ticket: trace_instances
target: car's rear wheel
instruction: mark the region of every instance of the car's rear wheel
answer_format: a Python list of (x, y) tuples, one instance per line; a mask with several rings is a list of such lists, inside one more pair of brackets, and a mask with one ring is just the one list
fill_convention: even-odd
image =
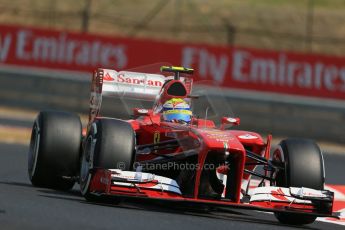
[(30, 181), (34, 186), (51, 188), (63, 190), (68, 190), (72, 188), (75, 182), (73, 178), (77, 175), (79, 166), (79, 160), (82, 128), (80, 119), (77, 115), (65, 112), (49, 111), (40, 112), (33, 125), (29, 150), (28, 157), (28, 172)]
[(131, 170), (133, 169), (133, 165), (135, 150), (135, 134), (130, 124), (124, 121), (115, 119), (99, 119), (92, 124), (87, 138), (84, 144), (84, 150), (81, 158), (80, 177), (80, 187), (82, 195), (89, 201), (95, 201), (100, 199), (95, 192), (90, 190), (90, 183), (94, 172), (97, 168), (104, 169), (112, 169)]
[[(324, 189), (324, 165), (322, 153), (318, 145), (314, 141), (306, 139), (288, 139), (281, 141), (277, 148), (273, 153), (273, 159), (274, 161), (283, 163), (285, 169), (278, 172), (276, 176), (276, 185), (282, 187), (305, 187), (320, 190)], [(274, 214), (280, 222), (285, 224), (302, 225), (313, 223), (316, 218), (315, 216), (299, 214), (278, 212)]]

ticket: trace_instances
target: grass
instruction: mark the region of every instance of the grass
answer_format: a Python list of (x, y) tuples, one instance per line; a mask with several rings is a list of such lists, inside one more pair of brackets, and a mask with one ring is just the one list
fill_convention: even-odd
[[(345, 0), (212, 0), (91, 0), (91, 7), (88, 31), (97, 34), (107, 34), (120, 36), (145, 37), (162, 40), (227, 45), (232, 38), (234, 45), (239, 46), (281, 50), (291, 50), (301, 52), (308, 52), (329, 54), (343, 56), (345, 52), (345, 22)], [(82, 15), (85, 8), (86, 0), (1, 0), (0, 5), (0, 23), (28, 25), (77, 31), (82, 29)], [(308, 35), (308, 13), (312, 2), (313, 9), (313, 22), (310, 33)], [(234, 26), (236, 32), (233, 36), (229, 36), (228, 25)], [(308, 42), (308, 37), (311, 37), (312, 43)]]

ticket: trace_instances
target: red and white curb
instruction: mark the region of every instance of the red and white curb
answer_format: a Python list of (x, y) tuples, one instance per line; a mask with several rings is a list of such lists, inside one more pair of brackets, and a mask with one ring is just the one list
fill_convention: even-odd
[[(337, 224), (345, 226), (345, 185), (330, 185), (326, 184), (325, 186), (325, 190), (329, 190), (333, 192), (334, 192), (334, 199), (333, 212), (337, 214), (340, 218), (340, 219), (324, 217), (321, 217), (317, 218), (317, 222), (318, 221)], [(259, 184), (260, 180), (253, 179), (252, 181), (251, 179), (250, 189), (256, 188)], [(246, 182), (245, 180), (244, 186), (246, 187)], [(251, 193), (249, 189), (249, 194)]]
[(318, 221), (326, 222), (331, 223), (337, 224), (345, 226), (345, 185), (325, 185), (325, 189), (329, 190), (333, 192), (334, 192), (334, 201), (333, 212), (339, 214), (340, 219), (330, 218), (317, 218)]

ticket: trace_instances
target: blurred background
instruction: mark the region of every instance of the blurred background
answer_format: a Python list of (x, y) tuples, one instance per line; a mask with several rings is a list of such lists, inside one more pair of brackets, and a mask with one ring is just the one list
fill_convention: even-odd
[(285, 50), (309, 53), (316, 53), (343, 56), (345, 49), (345, 13), (345, 0), (339, 0), (220, 0), (216, 1), (206, 0), (137, 0), (130, 1), (120, 0), (16, 0), (1, 0), (0, 5), (0, 23), (33, 26), (50, 29), (54, 29), (120, 36), (145, 38), (170, 41), (191, 42), (248, 47), (276, 50)]
[[(15, 141), (21, 138), (27, 143), (29, 130), (37, 111), (44, 109), (61, 109), (79, 113), (85, 122), (88, 109), (89, 87), (92, 69), (101, 63), (96, 60), (94, 65), (77, 66), (71, 59), (69, 63), (55, 63), (51, 60), (44, 60), (33, 55), (29, 61), (19, 52), (31, 41), (28, 34), (59, 39), (65, 36), (84, 42), (124, 43), (126, 56), (121, 65), (118, 60), (106, 64), (114, 68), (120, 67), (129, 68), (138, 64), (151, 64), (135, 60), (171, 61), (175, 65), (188, 63), (184, 57), (187, 48), (191, 47), (216, 53), (219, 57), (219, 67), (223, 56), (227, 58), (228, 69), (222, 79), (230, 78), (217, 85), (227, 90), (223, 93), (231, 105), (235, 115), (241, 117), (241, 129), (255, 130), (264, 134), (271, 133), (278, 137), (290, 136), (311, 138), (324, 142), (340, 145), (339, 151), (344, 151), (341, 145), (345, 144), (345, 52), (345, 0), (182, 0), (25, 0), (1, 0), (0, 5), (0, 52), (2, 56), (0, 64), (0, 92), (1, 136), (8, 141)], [(325, 89), (306, 89), (293, 85), (288, 87), (272, 84), (267, 87), (259, 82), (243, 84), (239, 81), (232, 84), (235, 71), (231, 68), (238, 50), (248, 52), (259, 59), (270, 58), (279, 61), (282, 55), (302, 65), (306, 63), (315, 66), (319, 64), (336, 70), (339, 75), (332, 77), (326, 68), (323, 73)], [(145, 58), (138, 58), (130, 50), (134, 47), (143, 47), (147, 44), (153, 47), (153, 52), (145, 52)], [(169, 60), (169, 53), (175, 47), (181, 49), (182, 54), (170, 53), (175, 57)], [(16, 46), (6, 40), (7, 33), (16, 38)], [(121, 102), (117, 101), (119, 116), (124, 116)], [(333, 79), (337, 88), (327, 87), (328, 79)], [(210, 72), (206, 78), (219, 80), (219, 76)], [(6, 43), (13, 55), (6, 59)], [(201, 79), (205, 77), (198, 71), (195, 78)], [(315, 78), (316, 70), (310, 74), (311, 80)], [(191, 67), (199, 68), (200, 60), (198, 65), (193, 62)], [(30, 32), (23, 35), (23, 31)], [(7, 137), (14, 133), (14, 137)]]

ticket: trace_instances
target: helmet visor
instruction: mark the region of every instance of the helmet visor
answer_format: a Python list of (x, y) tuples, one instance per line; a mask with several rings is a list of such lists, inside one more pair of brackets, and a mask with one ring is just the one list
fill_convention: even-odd
[(163, 112), (163, 117), (165, 121), (171, 121), (175, 120), (177, 121), (181, 120), (186, 122), (190, 122), (191, 120), (192, 112), (190, 110), (178, 109), (174, 109), (172, 110), (167, 110)]

